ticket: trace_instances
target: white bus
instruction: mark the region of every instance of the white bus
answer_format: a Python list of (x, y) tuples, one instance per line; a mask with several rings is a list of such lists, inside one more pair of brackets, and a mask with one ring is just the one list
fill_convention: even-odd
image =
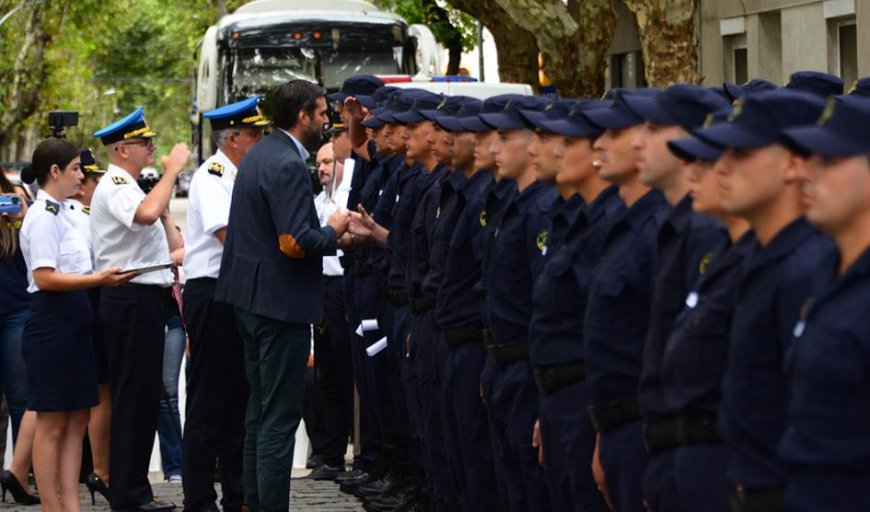
[(438, 46), (431, 32), (424, 25), (409, 25), (398, 15), (381, 11), (374, 5), (358, 0), (256, 0), (241, 7), (207, 30), (198, 49), (198, 65), (195, 71), (192, 116), (192, 145), (196, 156), (200, 162), (213, 153), (208, 123), (202, 123), (202, 114), (220, 106), (257, 94), (266, 94), (291, 79), (307, 79), (320, 84), (330, 91), (336, 91), (347, 77), (361, 73), (381, 75), (414, 75), (419, 78), (432, 76), (440, 70)]

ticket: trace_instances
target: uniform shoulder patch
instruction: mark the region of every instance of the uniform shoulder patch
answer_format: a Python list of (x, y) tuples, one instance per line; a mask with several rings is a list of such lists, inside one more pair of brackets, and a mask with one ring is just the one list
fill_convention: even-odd
[(112, 182), (117, 185), (123, 185), (128, 184), (128, 182), (126, 178), (122, 176), (112, 176)]
[(537, 249), (543, 252), (547, 246), (548, 238), (548, 234), (549, 234), (547, 229), (543, 229), (537, 234), (535, 242)]
[(208, 173), (218, 176), (218, 177), (222, 177), (224, 173), (224, 167), (221, 163), (217, 162), (211, 162), (208, 167)]
[(699, 275), (704, 275), (712, 259), (712, 253), (708, 253), (700, 260), (699, 267)]
[(482, 210), (479, 216), (479, 221), (480, 225), (484, 227), (487, 225), (486, 214), (486, 210)]
[(46, 203), (45, 210), (53, 214), (53, 215), (57, 215), (59, 211), (60, 207), (61, 206), (57, 203), (50, 201), (46, 200)]
[(90, 206), (84, 206), (83, 205), (82, 210), (84, 213), (89, 215), (91, 211), (91, 210)]

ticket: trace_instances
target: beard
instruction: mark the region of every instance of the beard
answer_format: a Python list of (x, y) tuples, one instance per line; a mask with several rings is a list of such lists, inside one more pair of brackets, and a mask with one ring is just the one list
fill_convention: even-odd
[(323, 133), (323, 126), (313, 122), (306, 126), (302, 134), (302, 144), (307, 147), (310, 148), (314, 147), (322, 141)]

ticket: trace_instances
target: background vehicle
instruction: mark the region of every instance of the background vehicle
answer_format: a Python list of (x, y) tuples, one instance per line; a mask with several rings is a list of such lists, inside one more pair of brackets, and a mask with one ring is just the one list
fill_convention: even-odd
[(256, 0), (241, 7), (234, 13), (223, 17), (218, 23), (207, 30), (200, 45), (198, 66), (196, 70), (192, 123), (192, 145), (195, 158), (200, 162), (213, 153), (208, 123), (202, 123), (202, 114), (215, 108), (257, 94), (267, 94), (276, 87), (292, 79), (307, 79), (322, 85), (330, 91), (338, 90), (347, 77), (361, 73), (384, 75), (394, 74), (432, 76), (439, 68), (437, 43), (427, 27), (420, 25), (409, 26), (400, 16), (378, 10), (374, 5), (358, 0)]

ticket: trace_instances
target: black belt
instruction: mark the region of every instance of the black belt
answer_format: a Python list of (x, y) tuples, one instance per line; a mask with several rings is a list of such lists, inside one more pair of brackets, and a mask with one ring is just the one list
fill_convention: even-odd
[(596, 431), (600, 433), (605, 433), (616, 429), (626, 424), (639, 420), (641, 416), (636, 396), (627, 396), (600, 403), (591, 403), (588, 408), (591, 421)]
[(496, 344), (493, 338), (491, 330), (485, 328), (482, 332), (483, 336), (483, 342), (493, 361), (498, 366), (502, 366), (514, 362), (528, 359), (528, 342), (525, 340), (519, 340), (504, 344)]
[(679, 432), (679, 418), (675, 417), (652, 422), (644, 422), (643, 427), (643, 436), (646, 452), (651, 455), (657, 453), (676, 447), (680, 445)]
[(409, 298), (407, 290), (403, 288), (394, 288), (388, 290), (387, 295), (388, 300), (393, 306), (397, 308), (405, 306), (409, 304)]
[(536, 384), (541, 395), (548, 396), (561, 389), (575, 383), (583, 381), (585, 377), (585, 365), (582, 361), (578, 363), (549, 367), (533, 367), (533, 373)]
[(447, 346), (451, 348), (468, 343), (480, 343), (483, 339), (483, 328), (479, 325), (471, 325), (462, 327), (450, 328), (444, 330), (444, 339)]
[(421, 315), (432, 309), (432, 305), (428, 298), (424, 296), (420, 295), (417, 295), (409, 297), (409, 304), (411, 312), (416, 315)]
[(678, 417), (662, 421), (644, 423), (644, 440), (647, 453), (651, 454), (678, 446), (688, 446), (698, 444), (716, 444), (721, 442), (718, 432), (716, 415), (696, 416), (682, 415)]
[(731, 512), (785, 512), (786, 508), (785, 506), (784, 493), (782, 489), (772, 489), (749, 491), (737, 489), (730, 494), (730, 508)]
[(373, 270), (372, 266), (362, 261), (355, 261), (353, 267), (353, 271), (356, 277), (360, 277), (365, 276), (371, 274)]

